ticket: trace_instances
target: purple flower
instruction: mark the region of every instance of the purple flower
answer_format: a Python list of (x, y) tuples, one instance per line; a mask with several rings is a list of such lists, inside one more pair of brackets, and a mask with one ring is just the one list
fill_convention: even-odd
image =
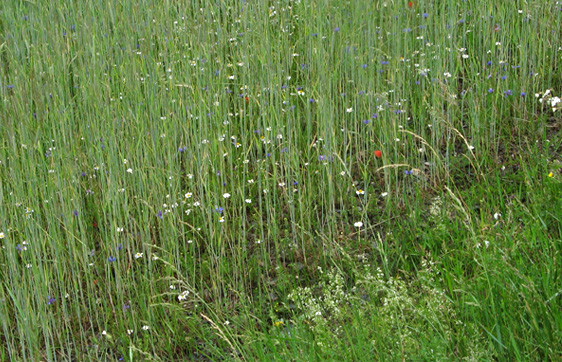
[(525, 97), (526, 95), (526, 93), (525, 92), (521, 92), (520, 96), (521, 94), (521, 97)]
[(493, 88), (489, 88), (488, 91), (488, 93), (493, 93)]
[(222, 214), (224, 210), (222, 207), (218, 207), (214, 209), (214, 211), (220, 214)]
[(511, 90), (507, 90), (505, 91), (504, 92), (504, 96), (510, 96), (512, 95), (512, 91)]
[(159, 210), (157, 214), (157, 217), (161, 219), (163, 218), (162, 210)]
[(370, 121), (371, 120), (365, 119), (367, 120), (363, 120), (363, 123), (366, 125), (368, 125)]
[(339, 32), (340, 28), (338, 27), (337, 26), (334, 30), (334, 32)]
[(108, 259), (109, 262), (113, 262), (117, 259), (113, 256), (109, 256)]
[(49, 305), (53, 304), (56, 300), (54, 297), (48, 296), (48, 305)]
[(73, 213), (74, 216), (77, 217), (79, 213), (78, 210), (74, 210)]

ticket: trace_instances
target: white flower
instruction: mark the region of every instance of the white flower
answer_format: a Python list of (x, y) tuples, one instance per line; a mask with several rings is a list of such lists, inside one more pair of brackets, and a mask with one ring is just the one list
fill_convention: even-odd
[(186, 199), (188, 199), (192, 197), (192, 193), (190, 192), (188, 192), (184, 195)]
[(123, 230), (123, 227), (117, 227), (116, 230), (118, 233), (123, 232), (124, 228)]
[(177, 298), (178, 298), (178, 302), (179, 300), (180, 302), (187, 299), (188, 294), (189, 296), (189, 291), (183, 291), (183, 292), (179, 294)]
[(501, 213), (497, 212), (493, 214), (493, 216), (495, 220), (498, 220), (502, 215)]
[(107, 331), (105, 330), (104, 330), (100, 333), (104, 336), (108, 335), (107, 334)]
[(225, 199), (229, 198), (231, 195), (228, 193), (224, 193), (223, 196)]
[(133, 331), (132, 329), (127, 329), (127, 334), (130, 335), (134, 332)]
[(355, 227), (360, 228), (363, 226), (363, 222), (359, 221), (357, 222), (355, 222), (354, 225)]
[(253, 201), (250, 199), (245, 199), (245, 201), (248, 205), (249, 204)]
[(143, 253), (139, 252), (137, 252), (134, 257), (136, 259), (138, 259), (143, 257)]
[(141, 328), (146, 331), (150, 329), (151, 328), (147, 325), (145, 325)]
[(251, 179), (247, 181), (249, 184), (253, 184), (255, 182), (253, 181), (255, 180)]
[(346, 112), (348, 113), (352, 113), (353, 112), (353, 108), (351, 106), (350, 108), (346, 108)]
[(224, 217), (222, 215), (220, 218), (219, 216), (219, 221), (220, 223), (224, 223), (225, 221)]
[(381, 197), (386, 197), (388, 194), (388, 192), (383, 192), (382, 194), (381, 192)]
[(5, 236), (4, 232), (0, 232), (0, 239), (6, 238), (5, 237)]
[(360, 189), (358, 189), (357, 191), (356, 189), (356, 193), (357, 195), (361, 195), (365, 194), (364, 190)]
[(132, 168), (129, 168), (125, 171), (132, 174), (133, 172)]

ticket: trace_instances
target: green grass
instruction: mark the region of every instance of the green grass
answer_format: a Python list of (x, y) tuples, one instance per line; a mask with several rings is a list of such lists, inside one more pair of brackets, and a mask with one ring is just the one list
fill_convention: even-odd
[[(562, 216), (561, 116), (548, 103), (562, 92), (561, 5), (551, 1), (414, 1), (410, 8), (407, 1), (140, 1), (136, 3), (87, 1), (55, 3), (4, 1), (0, 10), (0, 361), (142, 360), (171, 361), (261, 360), (266, 361), (553, 361), (562, 360)], [(551, 98), (539, 99), (549, 89)]]

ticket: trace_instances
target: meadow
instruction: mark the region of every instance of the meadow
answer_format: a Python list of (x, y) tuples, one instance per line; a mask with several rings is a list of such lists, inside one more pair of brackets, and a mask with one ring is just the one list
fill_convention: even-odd
[(469, 0), (369, 1), (341, 0), (40, 1), (1, 1), (0, 7), (0, 361), (562, 361), (562, 136), (562, 2), (548, 0)]

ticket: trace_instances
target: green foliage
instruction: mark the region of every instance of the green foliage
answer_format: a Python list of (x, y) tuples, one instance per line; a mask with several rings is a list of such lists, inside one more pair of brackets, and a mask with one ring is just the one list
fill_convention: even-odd
[(560, 4), (544, 1), (357, 1), (146, 1), (130, 2), (85, 0), (78, 2), (3, 1), (0, 11), (0, 361), (137, 360), (357, 360), (466, 360), (547, 361), (562, 357), (561, 208), (560, 66), (562, 53)]

